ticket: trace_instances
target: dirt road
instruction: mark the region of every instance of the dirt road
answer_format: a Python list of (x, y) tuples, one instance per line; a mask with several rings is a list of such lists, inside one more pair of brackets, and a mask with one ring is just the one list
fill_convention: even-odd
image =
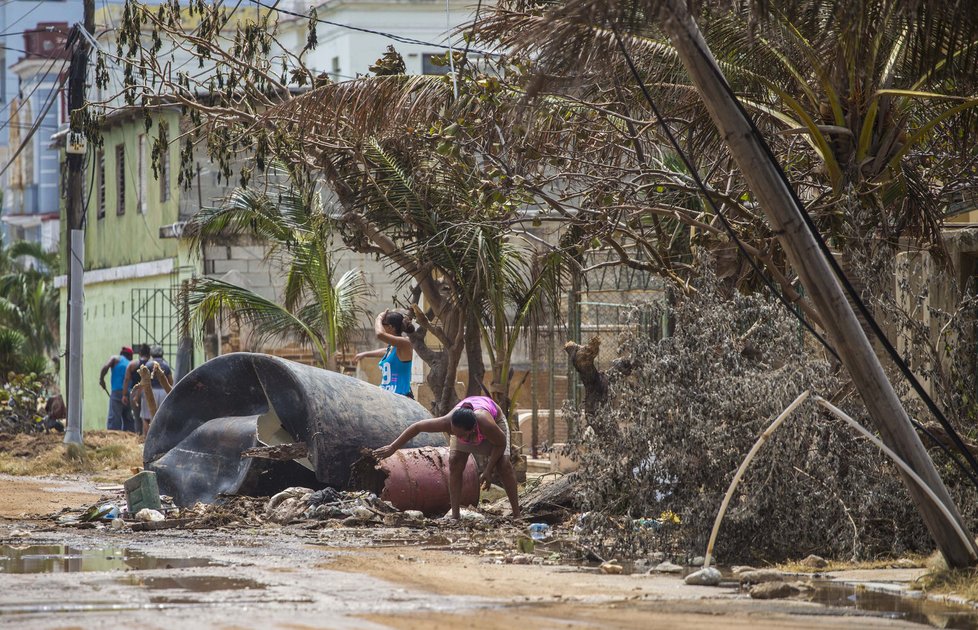
[[(583, 627), (588, 628), (786, 628), (892, 628), (921, 626), (867, 616), (844, 616), (845, 611), (798, 601), (755, 602), (732, 588), (688, 587), (677, 577), (638, 575), (606, 575), (575, 567), (499, 564), (497, 558), (423, 548), (409, 542), (420, 535), (417, 530), (388, 528), (379, 538), (377, 529), (326, 529), (272, 526), (147, 532), (54, 528), (50, 519), (24, 519), (23, 512), (53, 511), (62, 505), (83, 506), (100, 496), (94, 485), (82, 480), (42, 480), (0, 476), (0, 544), (8, 558), (0, 562), (0, 626), (23, 628), (106, 627), (173, 628), (515, 628)], [(57, 556), (46, 573), (12, 573), (45, 562), (44, 552)], [(11, 558), (31, 554), (18, 565)], [(62, 572), (87, 566), (98, 570)], [(53, 545), (42, 550), (31, 545)]]

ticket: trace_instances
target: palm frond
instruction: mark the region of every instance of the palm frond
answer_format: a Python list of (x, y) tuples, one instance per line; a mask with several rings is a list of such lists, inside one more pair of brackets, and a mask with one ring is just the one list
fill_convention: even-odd
[(305, 321), (276, 302), (260, 295), (249, 289), (216, 279), (205, 278), (195, 280), (188, 289), (188, 299), (192, 320), (201, 327), (209, 320), (216, 318), (226, 320), (234, 317), (246, 321), (252, 325), (260, 339), (296, 341), (312, 345), (325, 365), (331, 357), (324, 347), (320, 335), (315, 329), (316, 321)]

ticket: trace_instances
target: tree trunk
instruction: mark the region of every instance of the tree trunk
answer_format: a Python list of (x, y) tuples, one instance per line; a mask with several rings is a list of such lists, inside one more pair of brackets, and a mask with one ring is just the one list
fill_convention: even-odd
[(431, 411), (436, 416), (442, 415), (452, 408), (458, 399), (455, 389), (457, 369), (464, 344), (458, 344), (454, 347), (446, 346), (437, 351), (430, 348), (426, 342), (427, 331), (419, 327), (415, 332), (408, 335), (414, 349), (418, 356), (430, 367), (425, 381), (432, 391), (433, 399)]
[(586, 345), (582, 346), (572, 341), (567, 342), (564, 347), (565, 351), (568, 355), (570, 363), (581, 379), (584, 390), (583, 406), (585, 413), (586, 419), (594, 416), (599, 406), (608, 400), (608, 379), (605, 374), (597, 369), (594, 362), (597, 357), (600, 346), (600, 338), (592, 337)]
[(483, 355), (481, 331), (477, 314), (470, 308), (465, 334), (466, 353), (468, 368), (468, 381), (466, 391), (466, 396), (482, 395), (485, 370)]
[[(661, 11), (662, 24), (720, 133), (777, 234), (793, 267), (820, 314), (829, 336), (859, 391), (884, 441), (922, 477), (948, 509), (963, 531), (968, 532), (963, 521), (881, 366), (814, 237), (809, 231), (790, 191), (781, 177), (780, 168), (769, 158), (761, 139), (754, 135), (747, 119), (729, 92), (722, 74), (686, 7), (685, 0), (666, 0)], [(938, 547), (951, 567), (961, 568), (973, 565), (978, 552), (970, 533), (964, 541), (922, 490), (912, 483), (907, 483), (908, 490)]]

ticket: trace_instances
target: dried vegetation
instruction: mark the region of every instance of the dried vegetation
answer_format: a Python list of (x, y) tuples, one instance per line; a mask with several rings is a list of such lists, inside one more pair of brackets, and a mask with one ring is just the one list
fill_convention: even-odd
[[(714, 280), (706, 279), (693, 296), (682, 298), (672, 307), (649, 303), (636, 313), (636, 321), (670, 320), (675, 334), (659, 341), (638, 327), (621, 338), (620, 358), (608, 372), (610, 397), (579, 435), (578, 449), (582, 465), (581, 494), (588, 517), (583, 520), (585, 541), (609, 555), (642, 554), (660, 550), (702, 555), (721, 500), (741, 461), (766, 426), (806, 388), (830, 400), (871, 428), (871, 424), (843, 372), (828, 362), (783, 307), (760, 296), (730, 295)], [(721, 528), (716, 553), (721, 562), (777, 561), (813, 553), (845, 560), (872, 559), (929, 550), (931, 541), (893, 466), (869, 444), (810, 402), (803, 404), (762, 449), (738, 489)], [(933, 449), (949, 488), (970, 522), (974, 523), (974, 488), (965, 485), (958, 470)], [(681, 525), (650, 528), (642, 525), (667, 509), (678, 513)]]
[(64, 435), (59, 433), (0, 434), (0, 473), (16, 475), (37, 476), (55, 474), (95, 473), (99, 481), (121, 482), (132, 474), (132, 468), (142, 467), (143, 444), (135, 434), (116, 431), (90, 431), (84, 433), (85, 454), (84, 458), (70, 457), (63, 443)]

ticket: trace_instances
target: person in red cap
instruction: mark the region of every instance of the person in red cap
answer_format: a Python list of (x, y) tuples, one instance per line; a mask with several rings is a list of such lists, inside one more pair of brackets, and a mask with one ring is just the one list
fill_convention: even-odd
[[(131, 347), (123, 346), (119, 355), (111, 356), (101, 369), (99, 380), (100, 386), (110, 396), (107, 420), (107, 430), (119, 430), (134, 431), (135, 427), (131, 411), (123, 402), (124, 390), (123, 386), (127, 368), (133, 357), (133, 351)], [(111, 370), (111, 392), (106, 388), (105, 377)]]

